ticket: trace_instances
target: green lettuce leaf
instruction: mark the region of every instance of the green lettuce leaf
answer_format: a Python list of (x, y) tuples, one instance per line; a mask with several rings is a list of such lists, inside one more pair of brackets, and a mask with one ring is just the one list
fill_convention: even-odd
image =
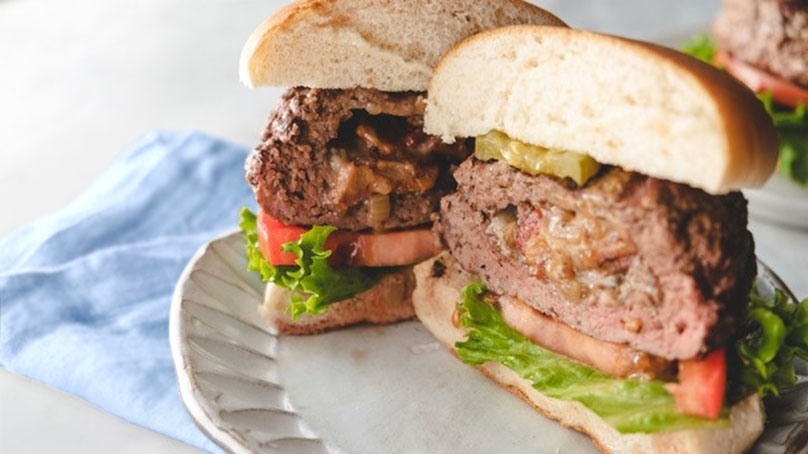
[(758, 96), (773, 119), (780, 143), (780, 151), (778, 167), (778, 173), (802, 185), (808, 185), (808, 116), (805, 104), (799, 104), (794, 110), (775, 105), (770, 93), (762, 93)]
[(730, 364), (730, 377), (729, 390), (731, 399), (736, 399), (753, 391), (763, 395), (779, 395), (781, 390), (795, 384), (797, 378), (794, 366), (794, 358), (799, 357), (808, 361), (808, 297), (798, 304), (794, 304), (784, 292), (777, 290), (772, 298), (763, 297), (756, 291), (752, 292), (744, 325), (737, 345), (735, 362)]
[(729, 423), (725, 417), (715, 421), (678, 413), (673, 396), (665, 389), (663, 382), (655, 380), (635, 380), (615, 378), (541, 348), (505, 323), (500, 313), (482, 299), (486, 289), (483, 283), (478, 282), (468, 286), (463, 290), (458, 309), (461, 325), (470, 328), (467, 340), (455, 344), (457, 355), (465, 362), (476, 366), (491, 360), (501, 363), (532, 383), (534, 388), (546, 395), (559, 399), (579, 402), (601, 417), (622, 433), (647, 433), (657, 431), (723, 425)]
[(716, 45), (713, 39), (706, 33), (702, 33), (694, 36), (682, 46), (681, 51), (702, 61), (712, 65), (716, 51)]
[[(808, 117), (805, 104), (800, 104), (792, 109), (788, 107), (774, 104), (770, 93), (763, 92), (757, 95), (772, 118), (775, 126), (780, 144), (778, 171), (784, 177), (802, 186), (808, 185)], [(716, 64), (712, 61), (716, 51), (716, 42), (708, 35), (703, 33), (695, 36), (681, 48), (682, 52), (711, 64)]]
[(243, 233), (248, 261), (248, 270), (259, 273), (265, 282), (271, 282), (294, 292), (288, 310), (294, 320), (303, 314), (318, 315), (324, 313), (331, 304), (368, 289), (377, 283), (384, 271), (383, 269), (334, 268), (329, 265), (327, 259), (332, 253), (324, 247), (325, 241), (336, 228), (332, 226), (315, 226), (301, 236), (300, 241), (283, 244), (283, 251), (294, 253), (297, 257), (295, 262), (297, 266), (273, 266), (264, 259), (258, 246), (257, 225), (256, 215), (246, 208), (242, 208), (239, 226)]

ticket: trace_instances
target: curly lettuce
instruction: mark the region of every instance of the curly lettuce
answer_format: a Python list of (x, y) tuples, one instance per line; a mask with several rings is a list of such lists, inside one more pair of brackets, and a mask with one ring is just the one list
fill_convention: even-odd
[(780, 144), (780, 150), (778, 166), (778, 173), (804, 186), (808, 184), (808, 115), (806, 105), (801, 103), (792, 110), (774, 104), (770, 93), (760, 93), (758, 97), (774, 121)]
[(265, 282), (271, 282), (292, 291), (291, 302), (287, 309), (294, 320), (304, 314), (318, 315), (324, 313), (332, 303), (339, 301), (368, 289), (377, 283), (383, 270), (376, 270), (353, 268), (335, 268), (330, 266), (327, 259), (332, 254), (324, 245), (329, 235), (337, 229), (332, 226), (315, 226), (301, 236), (299, 241), (284, 243), (281, 250), (296, 254), (296, 266), (273, 266), (266, 261), (259, 249), (257, 231), (257, 216), (247, 208), (242, 208), (239, 226), (243, 233), (248, 261), (248, 270), (258, 273)]
[[(808, 115), (806, 105), (801, 103), (793, 109), (775, 104), (770, 93), (763, 92), (757, 95), (772, 118), (775, 126), (780, 144), (778, 171), (784, 177), (802, 186), (808, 186)], [(708, 34), (699, 34), (681, 47), (682, 52), (714, 65), (714, 58), (716, 51), (716, 43)]]
[(768, 395), (779, 396), (781, 390), (794, 385), (797, 379), (794, 363), (795, 356), (808, 361), (808, 298), (797, 304), (793, 304), (785, 292), (777, 289), (772, 298), (763, 297), (756, 291), (752, 291), (741, 336), (736, 345), (737, 359), (730, 369), (736, 372), (731, 374), (732, 379), (729, 389), (731, 397), (737, 398), (755, 391), (763, 396)]

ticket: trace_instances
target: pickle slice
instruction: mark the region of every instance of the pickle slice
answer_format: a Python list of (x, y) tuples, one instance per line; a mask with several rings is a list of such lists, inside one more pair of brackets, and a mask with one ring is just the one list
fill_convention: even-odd
[(499, 131), (492, 131), (486, 134), (477, 136), (475, 142), (475, 156), (481, 160), (498, 159), (531, 175), (548, 174), (563, 178), (570, 178), (580, 186), (584, 185), (588, 180), (598, 172), (600, 164), (588, 155), (575, 152), (551, 149), (518, 141)]

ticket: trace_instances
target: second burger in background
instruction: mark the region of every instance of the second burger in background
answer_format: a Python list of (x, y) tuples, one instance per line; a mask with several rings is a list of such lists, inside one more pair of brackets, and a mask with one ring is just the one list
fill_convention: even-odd
[(777, 128), (780, 145), (779, 174), (799, 186), (808, 189), (808, 2), (804, 0), (724, 0), (712, 24), (709, 35), (702, 35), (694, 39), (683, 48), (685, 52), (724, 69), (743, 82), (759, 95), (773, 119)]
[(263, 314), (279, 333), (310, 334), (361, 322), (388, 323), (413, 317), (411, 294), (415, 284), (411, 266), (438, 253), (440, 248), (430, 228), (441, 198), (455, 189), (451, 170), (469, 154), (466, 143), (446, 144), (422, 131), (425, 91), (436, 60), (457, 41), (482, 30), (510, 24), (529, 23), (564, 26), (558, 18), (539, 8), (519, 0), (445, 1), (304, 0), (293, 3), (270, 17), (253, 32), (242, 50), (240, 78), (249, 86), (290, 86), (271, 115), (260, 143), (251, 153), (246, 164), (247, 178), (256, 195), (258, 213), (243, 212), (241, 226), (245, 233), (251, 269), (260, 272), (268, 284)]

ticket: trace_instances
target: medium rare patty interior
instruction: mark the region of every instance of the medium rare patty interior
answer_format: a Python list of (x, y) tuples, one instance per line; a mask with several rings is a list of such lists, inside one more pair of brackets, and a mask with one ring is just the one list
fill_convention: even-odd
[(529, 176), (501, 162), (483, 162), (470, 158), (457, 169), (458, 192), (443, 199), (439, 227), (450, 251), (467, 271), (480, 275), (493, 292), (518, 298), (536, 309), (598, 339), (627, 344), (631, 347), (670, 359), (693, 358), (732, 335), (756, 271), (752, 237), (746, 229), (747, 219), (746, 202), (739, 192), (716, 197), (690, 187), (608, 167), (581, 188), (568, 181), (548, 176)]
[(329, 90), (297, 87), (287, 90), (275, 111), (271, 114), (261, 143), (249, 156), (246, 164), (247, 178), (254, 190), (261, 209), (284, 222), (299, 225), (326, 224), (349, 230), (377, 229), (382, 230), (412, 227), (430, 222), (442, 196), (451, 192), (456, 187), (450, 171), (470, 153), (464, 142), (446, 146), (439, 138), (422, 133), (424, 98), (421, 92), (392, 93), (362, 88), (343, 90)]

